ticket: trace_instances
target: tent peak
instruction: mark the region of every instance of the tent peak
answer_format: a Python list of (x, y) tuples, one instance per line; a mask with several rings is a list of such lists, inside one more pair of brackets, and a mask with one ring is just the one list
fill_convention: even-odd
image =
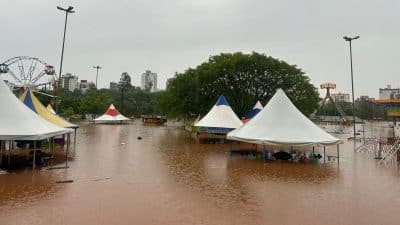
[(263, 109), (263, 107), (260, 101), (258, 100), (254, 107), (252, 108), (255, 109)]
[(223, 96), (225, 95), (221, 95), (217, 101), (215, 105), (217, 106), (224, 105), (229, 106), (229, 105), (225, 97)]

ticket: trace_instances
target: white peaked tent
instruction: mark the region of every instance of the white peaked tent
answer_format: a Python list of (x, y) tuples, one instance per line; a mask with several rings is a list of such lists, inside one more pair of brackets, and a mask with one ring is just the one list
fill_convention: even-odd
[(11, 91), (6, 85), (2, 79), (0, 79), (0, 140), (40, 140), (59, 135), (73, 132), (73, 130), (59, 127), (43, 119), (29, 108), (24, 105)]
[(286, 95), (283, 90), (279, 89), (264, 108), (256, 116), (243, 126), (227, 134), (227, 139), (240, 141), (259, 144), (288, 145), (292, 146), (307, 145), (331, 145), (338, 144), (342, 141), (337, 138), (332, 136), (316, 125), (300, 112), (294, 105)]
[(95, 119), (95, 122), (116, 122), (129, 121), (130, 119), (126, 117), (119, 113), (119, 112), (112, 103), (109, 108), (106, 110), (105, 114)]
[(263, 107), (260, 101), (257, 101), (257, 102), (250, 112), (245, 116), (245, 119), (251, 119), (260, 112), (263, 108)]
[[(221, 95), (217, 102), (212, 108), (201, 120), (194, 124), (195, 127), (211, 128), (209, 129), (210, 133), (213, 133), (212, 128), (217, 128), (221, 129), (230, 130), (235, 129), (242, 126), (242, 122), (233, 111), (229, 105), (227, 101), (223, 95)], [(215, 133), (222, 133), (214, 129)], [(225, 131), (219, 130), (223, 133)]]

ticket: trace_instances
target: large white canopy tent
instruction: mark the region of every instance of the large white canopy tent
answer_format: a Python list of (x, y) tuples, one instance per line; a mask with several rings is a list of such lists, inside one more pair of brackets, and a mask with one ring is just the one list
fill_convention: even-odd
[(242, 126), (242, 122), (234, 112), (229, 105), (227, 101), (223, 95), (221, 95), (214, 106), (212, 108), (201, 120), (194, 124), (195, 127), (203, 128), (207, 130), (207, 132), (225, 134), (232, 130)]
[(43, 140), (52, 137), (73, 132), (73, 129), (63, 128), (53, 124), (43, 119), (38, 115), (27, 107), (14, 95), (4, 82), (4, 81), (0, 79), (0, 140), (3, 141), (28, 140)]
[(259, 144), (286, 145), (294, 146), (305, 145), (332, 145), (339, 144), (341, 140), (331, 135), (315, 124), (300, 112), (294, 105), (286, 95), (282, 89), (278, 89), (275, 94), (264, 108), (251, 120), (243, 126), (227, 134), (227, 139)]
[(106, 122), (110, 123), (111, 122), (115, 122), (130, 121), (130, 119), (121, 114), (120, 113), (115, 107), (112, 103), (110, 106), (103, 115), (99, 117), (94, 120), (96, 122)]
[(257, 144), (268, 145), (293, 146), (324, 146), (324, 150), (326, 145), (337, 145), (341, 143), (341, 140), (331, 135), (315, 124), (300, 112), (287, 96), (282, 89), (278, 89), (275, 94), (264, 108), (251, 120), (240, 128), (234, 130), (227, 134), (227, 139)]

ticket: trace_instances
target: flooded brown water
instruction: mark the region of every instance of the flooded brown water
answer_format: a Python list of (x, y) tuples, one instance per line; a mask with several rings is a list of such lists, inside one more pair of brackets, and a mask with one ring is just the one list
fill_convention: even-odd
[[(33, 172), (29, 169), (11, 172), (0, 176), (0, 225), (38, 225), (63, 224), (68, 225), (113, 224), (117, 225), (140, 224), (294, 224), (386, 224), (400, 224), (400, 174), (396, 166), (381, 166), (369, 155), (353, 152), (351, 142), (341, 146), (341, 159), (339, 167), (336, 162), (317, 165), (309, 165), (285, 163), (264, 163), (260, 161), (231, 157), (227, 152), (230, 146), (226, 145), (197, 144), (190, 140), (186, 132), (173, 126), (157, 127), (144, 127), (139, 120), (129, 125), (83, 125), (78, 131), (78, 143), (74, 158), (70, 163), (70, 169), (48, 170), (44, 168)], [(72, 179), (75, 182), (59, 184), (55, 181)], [(329, 148), (328, 154), (334, 155), (336, 148)], [(144, 139), (138, 140), (138, 135)]]

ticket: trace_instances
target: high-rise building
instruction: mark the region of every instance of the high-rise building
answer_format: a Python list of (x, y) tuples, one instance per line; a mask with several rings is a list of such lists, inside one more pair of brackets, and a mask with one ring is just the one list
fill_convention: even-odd
[(119, 91), (119, 84), (116, 82), (110, 82), (110, 90), (113, 91)]
[(396, 99), (400, 98), (400, 88), (392, 88), (391, 85), (387, 85), (387, 87), (385, 88), (380, 88), (379, 91), (379, 99)]
[(66, 90), (73, 92), (75, 90), (79, 88), (78, 81), (78, 77), (73, 75), (69, 73), (64, 74), (66, 75), (61, 76), (61, 87)]
[(331, 94), (332, 97), (335, 102), (350, 102), (350, 94), (344, 93), (339, 93), (341, 92), (335, 94)]
[(83, 93), (84, 93), (88, 90), (89, 90), (91, 86), (94, 87), (95, 87), (95, 84), (93, 82), (89, 82), (86, 80), (81, 80), (79, 84), (79, 90)]
[(156, 92), (157, 90), (157, 73), (154, 73), (149, 70), (146, 71), (146, 72), (142, 74), (141, 81), (141, 89), (147, 91), (152, 92)]

